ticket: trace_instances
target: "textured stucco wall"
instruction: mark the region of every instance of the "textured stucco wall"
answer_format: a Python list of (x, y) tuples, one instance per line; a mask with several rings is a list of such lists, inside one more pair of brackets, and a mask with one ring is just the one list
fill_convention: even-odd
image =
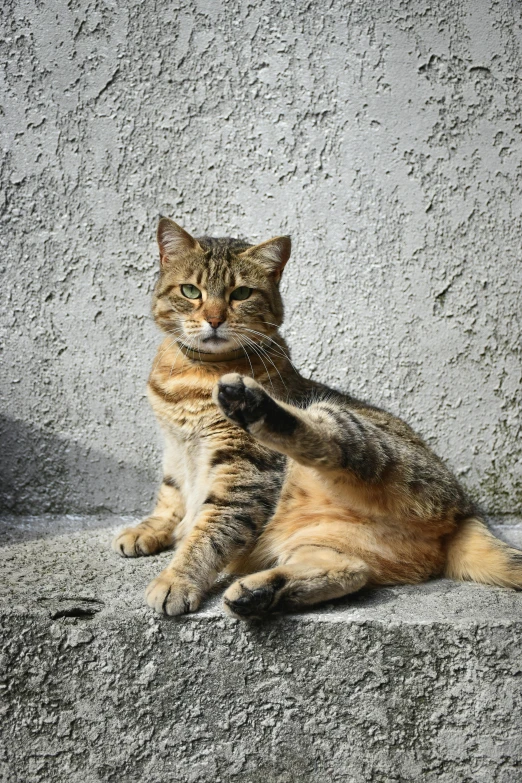
[(351, 390), (407, 418), (435, 445), (490, 512), (514, 512), (522, 508), (520, 415), (521, 361), (521, 80), (522, 6), (512, 0), (325, 2), (129, 2), (23, 0), (2, 5), (2, 195), (2, 369), (5, 476), (4, 507), (20, 511), (112, 509), (123, 512), (146, 510), (158, 470), (158, 438), (143, 393), (157, 335), (148, 313), (157, 262), (153, 238), (158, 213), (169, 214), (192, 231), (247, 236), (258, 241), (286, 231), (294, 238), (294, 258), (286, 273), (287, 331), (297, 364), (315, 377)]

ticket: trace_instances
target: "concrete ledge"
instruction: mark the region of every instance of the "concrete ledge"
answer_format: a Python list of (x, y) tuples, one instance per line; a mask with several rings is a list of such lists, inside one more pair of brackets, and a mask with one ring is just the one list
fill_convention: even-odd
[[(514, 783), (522, 778), (522, 595), (504, 589), (439, 580), (418, 587), (388, 588), (364, 593), (308, 613), (247, 625), (224, 616), (217, 595), (197, 614), (179, 619), (157, 618), (143, 604), (143, 588), (170, 558), (169, 552), (150, 559), (121, 560), (108, 549), (113, 530), (129, 520), (62, 517), (36, 519), (5, 519), (2, 524), (0, 611), (2, 642), (2, 747), (0, 779), (7, 783), (124, 781), (128, 783), (192, 782), (287, 783), (328, 780), (355, 783), (470, 783)], [(522, 526), (512, 519), (501, 528), (502, 536), (522, 547)]]

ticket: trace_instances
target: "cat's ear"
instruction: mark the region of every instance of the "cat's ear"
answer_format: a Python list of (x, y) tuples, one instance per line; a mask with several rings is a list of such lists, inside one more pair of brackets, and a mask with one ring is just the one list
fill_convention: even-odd
[(170, 262), (194, 252), (202, 251), (201, 247), (195, 238), (173, 221), (166, 217), (162, 217), (159, 222), (157, 232), (157, 238), (160, 254), (160, 263), (162, 268), (166, 268)]
[(291, 253), (291, 240), (289, 236), (279, 236), (247, 249), (240, 254), (241, 257), (248, 258), (264, 267), (267, 272), (278, 282)]

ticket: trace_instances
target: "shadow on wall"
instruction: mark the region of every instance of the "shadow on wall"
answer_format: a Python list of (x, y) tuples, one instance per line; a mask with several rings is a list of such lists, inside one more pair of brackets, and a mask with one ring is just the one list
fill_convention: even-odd
[(0, 513), (23, 514), (61, 513), (92, 514), (113, 513), (139, 515), (149, 511), (158, 479), (154, 471), (123, 462), (96, 450), (20, 421), (0, 416), (0, 451), (1, 455), (0, 486)]

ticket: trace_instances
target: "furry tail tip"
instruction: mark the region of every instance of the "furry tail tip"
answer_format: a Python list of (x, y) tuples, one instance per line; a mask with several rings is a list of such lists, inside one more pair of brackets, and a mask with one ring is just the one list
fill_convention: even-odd
[(448, 547), (446, 565), (444, 575), (457, 580), (466, 580), (518, 589), (522, 589), (522, 552), (509, 546), (495, 537), (481, 520), (475, 517), (471, 517), (463, 521), (451, 540)]

